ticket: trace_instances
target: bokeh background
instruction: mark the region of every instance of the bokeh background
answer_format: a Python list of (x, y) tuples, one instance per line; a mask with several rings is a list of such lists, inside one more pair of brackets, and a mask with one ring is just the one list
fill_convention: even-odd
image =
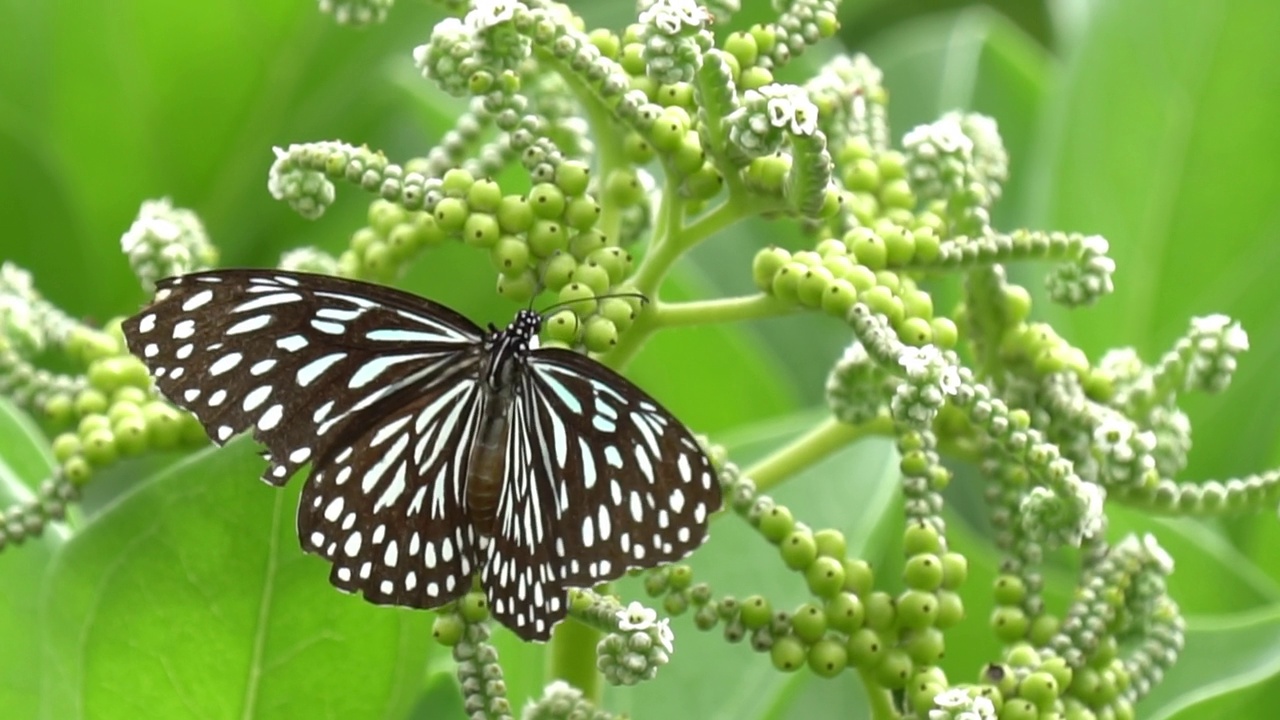
[[(841, 37), (796, 60), (778, 79), (799, 80), (836, 52), (864, 51), (885, 71), (895, 138), (953, 108), (996, 117), (1012, 158), (1012, 178), (995, 216), (999, 225), (1101, 233), (1111, 241), (1118, 291), (1091, 309), (1069, 312), (1038, 302), (1035, 313), (1096, 359), (1108, 348), (1129, 344), (1153, 361), (1185, 331), (1190, 317), (1224, 311), (1243, 322), (1253, 344), (1228, 394), (1186, 400), (1196, 439), (1187, 479), (1243, 476), (1277, 463), (1280, 268), (1280, 5), (1269, 0), (1001, 0), (844, 0)], [(96, 322), (135, 311), (145, 299), (118, 246), (143, 200), (164, 196), (199, 213), (227, 265), (274, 265), (283, 250), (309, 244), (337, 252), (363, 221), (369, 196), (340, 185), (338, 203), (319, 222), (304, 221), (265, 192), (272, 145), (333, 139), (369, 144), (400, 160), (425, 154), (462, 106), (418, 76), (409, 57), (440, 15), (431, 5), (403, 0), (383, 26), (339, 28), (307, 1), (273, 0), (179, 3), (154, 0), (18, 2), (0, 2), (0, 257), (32, 271), (42, 293), (72, 314)], [(449, 717), (462, 712), (446, 654), (430, 642), (427, 614), (375, 609), (328, 589), (324, 562), (300, 554), (292, 534), (292, 496), (252, 481), (262, 468), (249, 444), (239, 443), (222, 452), (131, 461), (105, 473), (85, 497), (82, 534), (0, 552), (0, 705), (23, 717), (271, 717), (345, 713), (354, 717)], [(1139, 712), (1142, 718), (1270, 717), (1280, 684), (1280, 529), (1274, 507), (1230, 523), (1161, 520), (1113, 507), (1112, 533), (1154, 532), (1179, 563), (1169, 586), (1190, 620), (1186, 656)], [(747, 465), (821, 419), (821, 383), (850, 333), (826, 317), (793, 317), (734, 326), (675, 330), (656, 339), (632, 365), (631, 376)], [(861, 689), (851, 673), (832, 681), (775, 672), (766, 658), (697, 631), (682, 617), (675, 660), (653, 684), (608, 693), (608, 707), (641, 718), (864, 717)], [(897, 527), (894, 461), (883, 442), (847, 449), (783, 487), (777, 495), (814, 527), (835, 526), (892, 578)], [(951, 495), (953, 544), (970, 555), (969, 618), (950, 638), (945, 666), (953, 681), (969, 681), (999, 649), (985, 628), (995, 557), (983, 538), (979, 484), (961, 467)], [(663, 296), (696, 298), (749, 292), (751, 255), (768, 242), (802, 243), (793, 226), (760, 221), (742, 224), (707, 242), (682, 263)], [(757, 537), (726, 517), (693, 565), (721, 593), (766, 592), (781, 607), (804, 600), (804, 590)], [(398, 284), (457, 307), (479, 321), (505, 322), (516, 308), (498, 297), (486, 255), (448, 246), (425, 254)], [(0, 406), (0, 498), (8, 502), (49, 471), (47, 443), (29, 419)], [(543, 650), (507, 639), (501, 644), (514, 701), (538, 693), (544, 678)], [(635, 14), (630, 2), (582, 0), (574, 4), (591, 25), (621, 29)], [(764, 0), (745, 0), (739, 16), (716, 31), (738, 29), (772, 16)], [(1011, 270), (1039, 296), (1043, 266)], [(1064, 559), (1054, 601), (1065, 603), (1070, 562)], [(939, 308), (955, 298), (955, 287), (938, 286)]]

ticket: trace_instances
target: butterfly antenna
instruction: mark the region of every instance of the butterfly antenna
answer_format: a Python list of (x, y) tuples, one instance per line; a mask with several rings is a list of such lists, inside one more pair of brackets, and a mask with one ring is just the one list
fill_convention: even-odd
[(615, 293), (578, 298), (555, 303), (539, 311), (539, 315), (545, 317), (552, 311), (565, 306), (586, 301), (596, 301), (614, 298), (632, 298), (639, 299), (642, 304), (648, 303), (649, 299), (644, 294), (637, 292), (627, 292), (625, 293)]

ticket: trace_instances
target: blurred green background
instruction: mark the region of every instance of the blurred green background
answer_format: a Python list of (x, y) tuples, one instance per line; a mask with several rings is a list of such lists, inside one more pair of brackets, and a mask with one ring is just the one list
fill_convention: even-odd
[[(1152, 361), (1183, 333), (1191, 316), (1224, 311), (1243, 322), (1253, 344), (1226, 396), (1188, 398), (1196, 442), (1187, 479), (1246, 475), (1276, 464), (1280, 282), (1280, 5), (1269, 0), (954, 1), (845, 0), (842, 37), (802, 57), (780, 77), (795, 81), (842, 48), (865, 52), (885, 71), (895, 138), (953, 108), (995, 116), (1012, 157), (1012, 179), (996, 215), (999, 225), (1102, 233), (1111, 243), (1118, 292), (1090, 309), (1070, 313), (1039, 303), (1035, 312), (1096, 359), (1109, 347), (1131, 345)], [(32, 271), (43, 294), (74, 315), (95, 321), (133, 312), (144, 300), (117, 242), (145, 199), (164, 196), (199, 213), (228, 265), (273, 265), (283, 250), (310, 243), (337, 252), (361, 223), (369, 198), (350, 186), (321, 222), (305, 222), (265, 192), (272, 145), (331, 139), (368, 144), (399, 160), (426, 154), (462, 105), (419, 78), (409, 57), (439, 15), (421, 2), (401, 2), (384, 25), (358, 30), (336, 27), (310, 3), (276, 0), (182, 3), (141, 0), (26, 3), (0, 2), (0, 256)], [(262, 469), (250, 444), (238, 441), (225, 451), (133, 461), (114, 468), (87, 490), (84, 532), (69, 542), (57, 535), (0, 554), (0, 700), (7, 717), (270, 717), (314, 715), (450, 717), (461, 710), (447, 655), (429, 641), (429, 615), (371, 607), (328, 589), (324, 562), (301, 554), (293, 534), (294, 488), (282, 494), (252, 480)], [(1112, 533), (1154, 532), (1179, 562), (1170, 586), (1190, 620), (1185, 658), (1139, 711), (1143, 718), (1271, 717), (1280, 666), (1280, 533), (1274, 508), (1231, 522), (1168, 521), (1113, 507)], [(649, 345), (629, 373), (698, 430), (727, 445), (743, 465), (776, 448), (820, 418), (821, 381), (850, 335), (832, 320), (802, 316), (732, 327), (674, 330)], [(852, 673), (832, 681), (775, 672), (765, 658), (696, 631), (687, 617), (676, 620), (677, 654), (653, 684), (608, 692), (608, 708), (642, 718), (865, 717), (861, 692)], [(897, 514), (893, 459), (884, 443), (864, 443), (807, 472), (776, 493), (813, 527), (837, 526), (879, 566), (892, 565)], [(953, 544), (970, 556), (969, 619), (949, 638), (946, 668), (953, 681), (970, 681), (998, 649), (984, 627), (995, 560), (983, 537), (976, 482), (962, 469), (954, 489)], [(803, 601), (804, 590), (754, 534), (725, 517), (693, 565), (721, 593), (766, 592), (780, 607)], [(669, 297), (711, 297), (750, 291), (749, 259), (758, 248), (796, 230), (785, 223), (752, 222), (714, 238), (687, 258), (666, 290)], [(504, 322), (516, 308), (495, 296), (487, 256), (451, 246), (425, 255), (400, 283), (485, 321)], [(0, 499), (9, 502), (49, 472), (47, 443), (23, 416), (0, 407)], [(541, 692), (544, 651), (501, 639), (513, 701)], [(634, 15), (630, 2), (577, 2), (589, 25), (621, 28)], [(771, 17), (767, 2), (743, 0), (744, 11), (720, 33)], [(1011, 270), (1037, 294), (1044, 267)]]

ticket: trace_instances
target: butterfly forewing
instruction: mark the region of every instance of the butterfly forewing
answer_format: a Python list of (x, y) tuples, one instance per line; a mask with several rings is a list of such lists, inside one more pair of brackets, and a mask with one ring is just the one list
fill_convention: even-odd
[(352, 442), (374, 417), (364, 411), (377, 404), (395, 406), (397, 396), (440, 379), (422, 368), (441, 357), (473, 348), (482, 335), (477, 327), (458, 312), (393, 289), (318, 275), (266, 271), (234, 270), (191, 274), (159, 281), (155, 302), (123, 325), (130, 350), (148, 364), (163, 395), (193, 413), (218, 445), (247, 428), (269, 449), (271, 464), (263, 478), (278, 486), (303, 464), (321, 457), (338, 443)]

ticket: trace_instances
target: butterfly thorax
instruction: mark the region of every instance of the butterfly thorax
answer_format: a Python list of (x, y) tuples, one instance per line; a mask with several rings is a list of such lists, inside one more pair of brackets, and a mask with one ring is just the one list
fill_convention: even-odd
[(541, 317), (529, 311), (521, 311), (514, 322), (504, 330), (491, 329), (484, 342), (486, 355), (481, 374), (481, 390), (478, 400), (481, 407), (475, 439), (470, 451), (466, 491), (468, 516), (479, 533), (486, 536), (493, 535), (506, 465), (510, 415), (532, 339), (540, 328)]

